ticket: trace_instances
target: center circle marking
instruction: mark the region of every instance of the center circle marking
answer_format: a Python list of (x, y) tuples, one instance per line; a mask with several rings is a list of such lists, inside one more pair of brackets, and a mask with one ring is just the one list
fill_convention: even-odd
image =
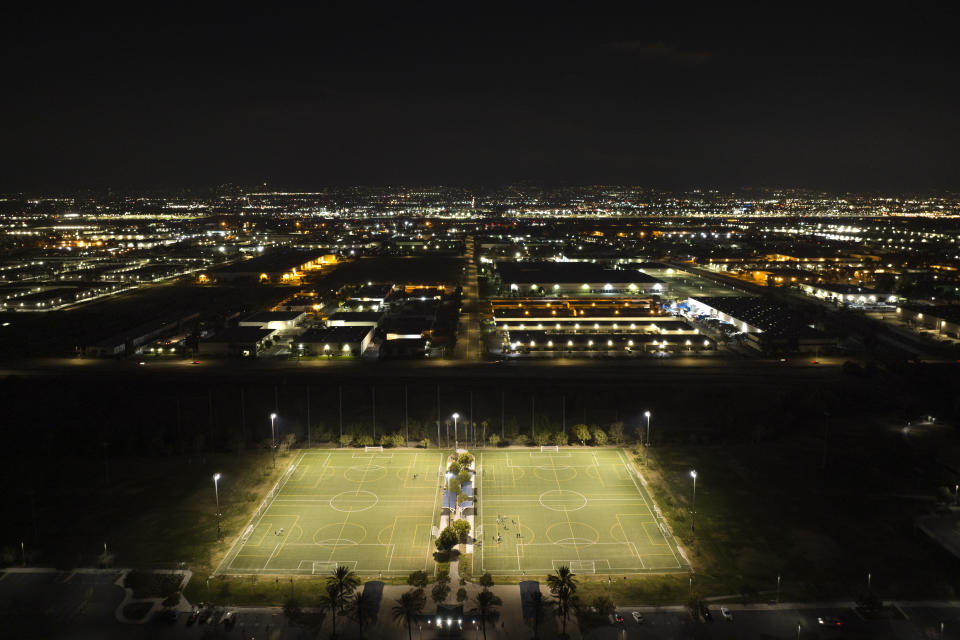
[(360, 544), (366, 538), (366, 529), (361, 525), (353, 523), (343, 522), (341, 523), (331, 523), (317, 529), (313, 536), (313, 542), (318, 545), (327, 546), (350, 545)]
[(575, 511), (584, 508), (587, 503), (587, 498), (582, 494), (576, 491), (561, 489), (547, 491), (540, 495), (539, 500), (540, 504), (544, 507), (554, 511), (564, 512)]
[(329, 504), (334, 510), (342, 512), (355, 512), (364, 511), (373, 508), (378, 502), (378, 496), (370, 491), (360, 491), (358, 492), (344, 492), (337, 495), (330, 499)]
[(562, 481), (568, 481), (573, 479), (577, 474), (577, 470), (569, 466), (559, 466), (555, 467), (547, 466), (541, 466), (534, 469), (534, 475), (543, 480), (556, 482), (557, 480)]
[(561, 545), (575, 545), (579, 546), (596, 544), (599, 540), (599, 532), (593, 527), (585, 523), (579, 522), (563, 522), (553, 524), (546, 530), (545, 534), (547, 538), (551, 543)]
[(371, 465), (367, 466), (356, 466), (350, 467), (344, 472), (344, 476), (349, 480), (356, 483), (375, 481), (384, 478), (387, 472), (385, 467), (377, 465)]

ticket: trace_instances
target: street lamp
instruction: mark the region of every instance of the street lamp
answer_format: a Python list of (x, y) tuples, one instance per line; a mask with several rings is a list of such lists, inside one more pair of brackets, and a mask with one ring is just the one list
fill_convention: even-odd
[(779, 605), (780, 598), (781, 576), (779, 573), (777, 576), (777, 588), (776, 601)]
[(695, 531), (695, 516), (696, 512), (695, 508), (696, 488), (696, 482), (698, 474), (697, 474), (696, 470), (691, 470), (690, 475), (693, 480), (692, 512), (691, 529), (692, 532)]
[(646, 446), (649, 447), (650, 445), (650, 427), (651, 411), (644, 411), (644, 415), (646, 418)]
[(459, 449), (458, 448), (458, 435), (457, 428), (458, 420), (460, 416), (459, 413), (452, 413), (452, 417), (454, 421), (455, 439), (455, 450)]
[(271, 426), (272, 438), (273, 460), (273, 467), (276, 468), (276, 452), (277, 444), (275, 428), (275, 420), (278, 414), (274, 413), (270, 413)]
[(221, 538), (221, 514), (219, 502), (218, 482), (221, 476), (220, 472), (213, 475), (213, 479), (215, 488), (216, 508), (217, 524), (217, 539), (220, 540)]

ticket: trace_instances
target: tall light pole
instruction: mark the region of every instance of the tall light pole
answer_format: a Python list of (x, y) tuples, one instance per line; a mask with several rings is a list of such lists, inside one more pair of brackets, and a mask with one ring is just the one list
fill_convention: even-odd
[(455, 441), (455, 450), (458, 449), (458, 435), (457, 428), (458, 420), (460, 416), (459, 413), (455, 413), (451, 414), (454, 421)]
[(646, 446), (649, 447), (650, 445), (650, 426), (651, 412), (645, 410), (644, 415), (646, 419)]
[(691, 529), (692, 532), (695, 531), (695, 519), (696, 511), (695, 507), (696, 489), (696, 482), (698, 474), (697, 474), (696, 470), (691, 470), (690, 475), (693, 480), (692, 512)]
[(776, 601), (779, 605), (780, 599), (781, 576), (779, 573), (777, 576), (777, 586)]
[(220, 472), (213, 475), (213, 479), (215, 488), (216, 508), (217, 526), (217, 539), (220, 540), (221, 538), (221, 514), (219, 502), (218, 482), (221, 476)]
[(274, 413), (270, 413), (271, 426), (272, 438), (273, 460), (273, 467), (276, 468), (276, 452), (277, 444), (275, 428), (275, 420), (278, 414)]

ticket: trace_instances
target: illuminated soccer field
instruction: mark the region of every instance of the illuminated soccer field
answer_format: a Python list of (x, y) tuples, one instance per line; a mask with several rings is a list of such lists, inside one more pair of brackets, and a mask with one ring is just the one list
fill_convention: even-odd
[(475, 550), (474, 561), (476, 573), (544, 575), (568, 564), (575, 573), (617, 574), (686, 571), (688, 567), (671, 536), (656, 515), (654, 505), (619, 449), (562, 449), (558, 452), (522, 451), (483, 451), (479, 453), (478, 507), (482, 544)]
[(406, 574), (416, 570), (434, 571), (432, 528), (439, 520), (441, 467), (448, 452), (401, 451), (365, 452), (353, 449), (302, 452), (256, 514), (216, 572), (223, 574), (327, 574), (338, 565), (345, 565), (362, 574)]

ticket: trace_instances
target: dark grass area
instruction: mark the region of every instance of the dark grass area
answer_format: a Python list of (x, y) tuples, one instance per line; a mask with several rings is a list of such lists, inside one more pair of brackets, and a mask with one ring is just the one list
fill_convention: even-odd
[[(102, 462), (62, 456), (23, 459), (14, 464), (6, 464), (3, 478), (10, 501), (3, 545), (6, 551), (18, 545), (18, 539), (26, 539), (29, 563), (66, 569), (83, 566), (96, 566), (104, 561), (103, 550), (106, 543), (110, 563), (117, 566), (176, 568), (182, 564), (199, 571), (209, 570), (228, 549), (229, 540), (244, 527), (254, 508), (291, 457), (285, 454), (279, 456), (276, 471), (271, 466), (270, 454), (262, 450), (241, 455), (219, 454), (188, 457), (129, 457), (110, 460), (109, 469)], [(221, 472), (220, 493), (224, 540), (217, 542), (216, 505), (212, 475)]]
[[(827, 467), (822, 468), (823, 441), (800, 436), (757, 445), (681, 446), (659, 448), (651, 454), (648, 476), (659, 504), (691, 557), (701, 592), (734, 594), (775, 590), (777, 574), (784, 576), (782, 588), (804, 598), (857, 597), (866, 589), (867, 573), (873, 573), (872, 586), (881, 597), (920, 597), (953, 598), (960, 589), (956, 561), (913, 530), (913, 518), (933, 509), (936, 483), (916, 477), (917, 470), (930, 463), (905, 452), (900, 437), (881, 416), (866, 417), (847, 431), (840, 425), (828, 447)], [(692, 469), (697, 469), (696, 530), (691, 532)]]

